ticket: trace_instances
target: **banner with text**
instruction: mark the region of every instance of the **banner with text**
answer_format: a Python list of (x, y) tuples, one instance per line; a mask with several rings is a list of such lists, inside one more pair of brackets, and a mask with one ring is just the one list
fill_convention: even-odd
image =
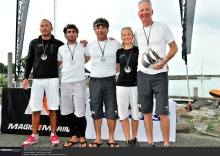
[[(32, 133), (32, 113), (30, 109), (29, 103), (30, 93), (31, 95), (31, 91), (30, 87), (27, 91), (21, 88), (3, 88), (2, 95), (2, 116), (1, 129), (1, 133), (12, 134), (17, 134), (28, 135)], [(49, 113), (50, 115), (50, 113), (47, 107), (47, 103), (46, 98), (45, 96), (42, 102), (42, 109), (41, 113), (40, 124), (38, 128), (39, 132), (40, 135), (49, 136), (51, 132), (50, 119)], [(57, 128), (56, 133), (60, 136), (69, 136), (69, 127), (65, 125), (61, 115), (60, 114), (59, 109), (57, 112), (58, 116), (57, 117)]]
[(16, 82), (19, 76), (20, 72), (20, 70), (21, 60), (23, 44), (25, 29), (27, 16), (28, 12), (29, 4), (30, 0), (17, 0), (16, 18), (16, 30), (15, 47), (15, 80)]

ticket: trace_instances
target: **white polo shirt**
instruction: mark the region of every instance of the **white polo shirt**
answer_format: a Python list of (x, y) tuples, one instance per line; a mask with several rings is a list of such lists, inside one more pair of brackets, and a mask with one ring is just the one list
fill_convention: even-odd
[[(121, 48), (121, 45), (119, 41), (115, 40), (111, 40), (107, 39), (107, 43), (105, 39), (105, 41), (99, 41), (97, 39), (88, 43), (87, 47), (86, 48), (86, 56), (90, 56), (91, 66), (90, 76), (99, 78), (112, 76), (116, 74), (116, 54), (117, 50)], [(100, 58), (102, 55), (102, 50), (104, 49), (104, 56), (106, 57), (106, 61), (104, 62), (101, 61)], [(105, 46), (105, 50), (104, 47), (104, 45)], [(99, 42), (99, 44), (97, 43)], [(106, 46), (105, 44), (106, 42)], [(101, 49), (99, 48), (101, 47)], [(99, 46), (100, 44), (100, 47)]]
[[(77, 46), (76, 44), (71, 45), (70, 44), (68, 49), (68, 47), (67, 45), (63, 45), (59, 47), (58, 52), (58, 61), (62, 61), (62, 67), (63, 65), (61, 72), (62, 77), (61, 82), (75, 82), (80, 81), (85, 79), (85, 70), (84, 66), (85, 62), (85, 52), (86, 50), (81, 43), (77, 42)], [(73, 54), (73, 59), (75, 62), (75, 64), (73, 65), (69, 64), (72, 59), (71, 53)], [(73, 49), (74, 51), (74, 56), (73, 53)], [(75, 47), (75, 51), (74, 48), (74, 46)], [(76, 45), (76, 48), (75, 46)]]
[[(140, 71), (147, 74), (155, 74), (168, 71), (167, 70), (167, 65), (164, 66), (163, 69), (157, 70), (145, 68), (142, 64), (141, 58), (144, 53), (145, 51), (146, 53), (147, 41), (146, 37), (147, 36), (148, 39), (149, 31), (150, 31), (149, 45), (159, 56), (160, 57), (165, 58), (166, 56), (166, 45), (174, 41), (174, 38), (172, 33), (168, 26), (164, 23), (158, 22), (154, 22), (152, 26), (144, 27), (145, 32), (143, 30), (143, 26), (138, 28), (135, 32), (134, 34), (135, 36), (134, 41), (134, 45), (137, 46), (138, 46), (139, 50), (138, 67), (138, 71)], [(150, 53), (151, 57), (155, 59), (155, 58), (152, 53)], [(145, 60), (147, 60), (146, 56), (144, 56)], [(145, 37), (145, 33), (146, 33), (146, 35)], [(150, 30), (151, 27), (151, 32)]]

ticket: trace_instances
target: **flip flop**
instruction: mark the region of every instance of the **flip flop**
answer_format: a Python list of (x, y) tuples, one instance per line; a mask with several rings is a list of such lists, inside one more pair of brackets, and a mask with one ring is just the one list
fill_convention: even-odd
[[(71, 141), (67, 141), (67, 142), (63, 144), (63, 147), (70, 147), (78, 143), (79, 143), (79, 141), (75, 142)], [(65, 144), (70, 144), (66, 146), (65, 145)]]
[(107, 145), (110, 147), (119, 147), (117, 143), (115, 142), (116, 143), (111, 143), (107, 142)]
[(79, 142), (79, 147), (83, 147), (82, 145), (85, 144), (87, 145), (85, 146), (84, 147), (88, 147), (87, 144), (87, 141), (83, 141), (85, 142)]
[[(88, 147), (98, 147), (102, 145), (102, 143), (99, 143), (93, 142), (89, 144), (91, 145), (93, 145)], [(96, 146), (92, 146), (94, 145), (96, 145)]]

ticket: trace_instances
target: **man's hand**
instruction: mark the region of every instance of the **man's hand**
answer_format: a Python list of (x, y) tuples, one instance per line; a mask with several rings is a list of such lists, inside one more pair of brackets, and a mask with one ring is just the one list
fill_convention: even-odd
[(87, 40), (81, 40), (80, 43), (83, 44), (83, 48), (84, 46), (85, 48), (88, 43)]
[(28, 79), (24, 79), (22, 83), (22, 87), (24, 90), (28, 90)]
[[(159, 70), (162, 69), (167, 62), (167, 60), (162, 58), (161, 59), (162, 61), (157, 63), (153, 65), (153, 69), (155, 70)], [(169, 69), (169, 67), (166, 68)]]

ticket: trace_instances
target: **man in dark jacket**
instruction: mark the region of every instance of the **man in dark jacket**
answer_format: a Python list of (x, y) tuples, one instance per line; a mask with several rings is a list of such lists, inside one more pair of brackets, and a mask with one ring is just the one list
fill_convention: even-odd
[(40, 121), (40, 113), (43, 107), (42, 108), (44, 93), (45, 93), (47, 100), (47, 104), (50, 114), (51, 133), (50, 138), (52, 146), (58, 146), (60, 143), (58, 136), (56, 135), (57, 115), (56, 110), (60, 109), (59, 108), (59, 87), (58, 70), (57, 55), (59, 47), (64, 44), (62, 41), (55, 39), (51, 33), (53, 29), (51, 22), (47, 19), (43, 19), (40, 24), (40, 31), (42, 35), (38, 36), (40, 37), (32, 40), (29, 45), (28, 57), (26, 61), (26, 64), (24, 78), (22, 85), (22, 88), (26, 90), (28, 89), (28, 82), (29, 74), (33, 68), (33, 82), (31, 92), (30, 101), (29, 101), (32, 114), (32, 134), (28, 138), (22, 145), (25, 147), (29, 146), (35, 143), (39, 142), (38, 128)]

